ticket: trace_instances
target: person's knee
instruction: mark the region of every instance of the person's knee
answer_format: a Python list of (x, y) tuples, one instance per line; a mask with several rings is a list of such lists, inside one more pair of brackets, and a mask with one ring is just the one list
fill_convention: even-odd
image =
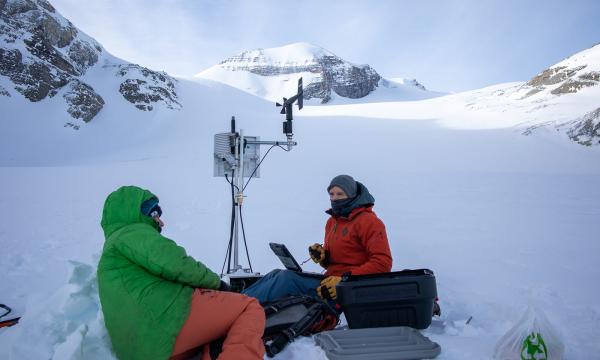
[(264, 313), (264, 310), (257, 299), (253, 297), (247, 297), (248, 301), (247, 299), (248, 303), (247, 308), (253, 311), (259, 311)]
[(264, 310), (257, 299), (253, 297), (247, 296), (247, 304), (246, 309), (253, 311), (260, 311), (264, 313)]
[(256, 298), (251, 297), (247, 297), (247, 305), (244, 311), (247, 314), (251, 317), (254, 325), (260, 330), (261, 334), (264, 329), (264, 325), (266, 321), (264, 309)]
[(285, 270), (279, 269), (275, 269), (271, 271), (264, 276), (266, 278), (277, 277), (281, 275), (279, 274)]
[(296, 280), (298, 275), (294, 272), (289, 270), (280, 270), (279, 268), (280, 272), (278, 273), (277, 274), (277, 278), (278, 280), (287, 282)]

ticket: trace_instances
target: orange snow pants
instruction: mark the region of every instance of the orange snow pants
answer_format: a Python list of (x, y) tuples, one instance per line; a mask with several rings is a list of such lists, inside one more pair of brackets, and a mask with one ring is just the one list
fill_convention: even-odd
[[(193, 294), (190, 312), (188, 317), (176, 339), (175, 345), (170, 360), (183, 360), (198, 352), (200, 347), (226, 335), (219, 359), (225, 360), (230, 359), (240, 360), (263, 359), (265, 351), (262, 340), (265, 324), (264, 310), (255, 298), (236, 293), (201, 289), (195, 289)], [(203, 360), (209, 360), (208, 346), (204, 346), (203, 355)]]

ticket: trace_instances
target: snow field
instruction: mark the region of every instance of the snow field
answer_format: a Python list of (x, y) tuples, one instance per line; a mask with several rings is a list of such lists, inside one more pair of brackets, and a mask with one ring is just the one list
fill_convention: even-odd
[[(443, 347), (439, 359), (490, 359), (496, 342), (520, 318), (531, 298), (538, 303), (564, 338), (567, 359), (587, 359), (600, 352), (600, 318), (597, 254), (600, 249), (594, 224), (600, 214), (600, 173), (598, 149), (583, 147), (547, 133), (524, 136), (510, 126), (487, 128), (446, 126), (442, 119), (444, 109), (461, 115), (463, 106), (434, 98), (423, 103), (348, 105), (341, 107), (308, 107), (295, 115), (295, 139), (300, 145), (288, 153), (274, 148), (262, 164), (261, 179), (253, 179), (246, 191), (244, 221), (253, 269), (265, 273), (281, 264), (268, 249), (268, 241), (285, 242), (297, 259), (307, 259), (306, 246), (322, 240), (328, 202), (325, 189), (332, 176), (348, 172), (368, 187), (376, 199), (375, 211), (386, 224), (394, 259), (394, 270), (426, 267), (435, 271), (443, 316), (424, 333)], [(6, 275), (0, 286), (2, 300), (24, 316), (21, 325), (0, 330), (0, 347), (10, 350), (8, 359), (106, 359), (108, 342), (97, 300), (93, 274), (104, 239), (99, 224), (103, 202), (107, 195), (121, 185), (135, 184), (150, 189), (160, 197), (166, 224), (164, 234), (185, 247), (192, 255), (219, 273), (223, 263), (228, 237), (231, 191), (223, 178), (212, 178), (212, 135), (229, 130), (229, 118), (234, 114), (247, 135), (259, 135), (263, 141), (281, 139), (281, 118), (273, 104), (211, 82), (194, 83), (182, 80), (177, 84), (183, 106), (179, 112), (160, 109), (150, 113), (122, 109), (118, 99), (106, 99), (108, 105), (92, 123), (78, 131), (65, 132), (56, 102), (49, 101), (27, 107), (1, 104), (12, 121), (2, 137), (0, 216), (6, 223), (0, 230), (0, 243), (6, 256), (0, 257), (0, 269)], [(295, 342), (279, 355), (278, 359), (323, 358), (323, 352), (308, 338)], [(439, 104), (420, 117), (411, 117), (410, 109), (424, 109), (426, 105)], [(309, 263), (307, 270), (318, 271), (316, 265)], [(389, 105), (398, 107), (386, 117)], [(369, 105), (375, 116), (363, 110)]]

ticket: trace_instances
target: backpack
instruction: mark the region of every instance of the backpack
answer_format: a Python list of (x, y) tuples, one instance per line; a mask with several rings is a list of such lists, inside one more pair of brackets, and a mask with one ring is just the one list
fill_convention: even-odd
[(266, 318), (266, 323), (263, 338), (267, 355), (272, 357), (283, 350), (287, 344), (293, 341), (297, 336), (305, 336), (332, 329), (339, 323), (339, 313), (327, 302), (321, 299), (305, 295), (291, 296), (263, 304)]
[[(328, 303), (322, 299), (304, 295), (284, 297), (283, 298), (263, 304), (266, 318), (265, 328), (263, 336), (263, 340), (266, 352), (269, 357), (273, 357), (284, 349), (286, 345), (294, 340), (297, 336), (305, 336), (332, 329), (339, 323), (339, 313)], [(217, 359), (222, 350), (225, 337), (212, 341), (209, 345), (209, 352), (211, 360)]]

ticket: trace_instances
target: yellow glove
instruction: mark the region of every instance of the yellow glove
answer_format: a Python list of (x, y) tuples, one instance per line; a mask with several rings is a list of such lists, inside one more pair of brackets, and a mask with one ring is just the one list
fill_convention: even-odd
[(320, 264), (324, 262), (326, 258), (326, 252), (322, 245), (320, 244), (316, 243), (310, 246), (309, 247), (309, 253), (311, 258), (315, 263), (319, 263)]
[(322, 280), (319, 287), (317, 289), (317, 293), (321, 298), (326, 299), (337, 299), (336, 285), (341, 281), (341, 276), (330, 276)]

